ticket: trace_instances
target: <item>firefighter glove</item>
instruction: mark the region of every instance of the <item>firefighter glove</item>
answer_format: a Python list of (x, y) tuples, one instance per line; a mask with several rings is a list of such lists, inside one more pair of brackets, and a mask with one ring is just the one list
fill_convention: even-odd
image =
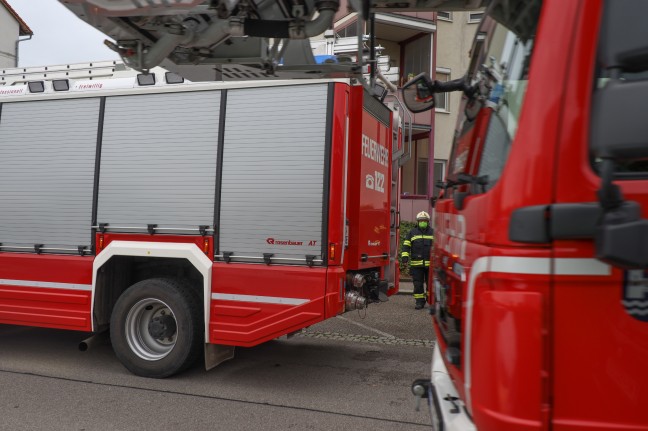
[(409, 256), (402, 256), (402, 261), (405, 265), (406, 264), (409, 262)]

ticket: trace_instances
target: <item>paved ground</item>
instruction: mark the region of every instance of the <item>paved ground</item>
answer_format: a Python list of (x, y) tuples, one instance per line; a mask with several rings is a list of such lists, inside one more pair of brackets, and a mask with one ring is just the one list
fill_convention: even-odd
[(401, 280), (399, 284), (399, 293), (402, 294), (412, 294), (413, 292), (413, 285), (411, 281), (405, 281)]
[(77, 343), (86, 336), (81, 333), (0, 325), (0, 430), (251, 430), (429, 430), (429, 414), (424, 408), (417, 413), (409, 385), (415, 378), (429, 377), (434, 335), (427, 311), (413, 309), (413, 299), (407, 294), (393, 296), (389, 302), (370, 306), (366, 312), (351, 312), (313, 326), (291, 339), (281, 338), (254, 348), (238, 349), (235, 358), (208, 372), (198, 366), (174, 378), (162, 380), (143, 379), (129, 374), (116, 359), (109, 344), (105, 343), (83, 353), (77, 350)]

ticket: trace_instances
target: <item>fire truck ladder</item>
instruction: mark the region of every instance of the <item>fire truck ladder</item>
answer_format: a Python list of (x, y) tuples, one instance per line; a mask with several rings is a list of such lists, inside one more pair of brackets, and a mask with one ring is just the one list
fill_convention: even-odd
[(396, 278), (398, 273), (397, 268), (398, 264), (397, 251), (399, 243), (400, 211), (399, 205), (400, 197), (399, 183), (401, 167), (411, 158), (412, 146), (412, 116), (409, 112), (402, 104), (397, 97), (391, 95), (387, 103), (391, 108), (393, 112), (392, 141), (391, 188), (390, 215), (390, 261), (385, 275), (389, 290), (395, 286)]
[[(100, 62), (69, 64), (61, 65), (0, 69), (0, 85), (23, 85), (29, 82), (37, 81), (70, 80), (86, 80), (116, 78), (136, 77), (138, 73), (140, 73), (118, 61), (104, 61)], [(154, 68), (158, 71), (165, 71), (161, 68)]]

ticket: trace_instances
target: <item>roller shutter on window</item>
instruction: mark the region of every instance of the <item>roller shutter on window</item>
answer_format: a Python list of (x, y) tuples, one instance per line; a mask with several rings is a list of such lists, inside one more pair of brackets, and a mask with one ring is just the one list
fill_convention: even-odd
[(100, 103), (99, 97), (71, 100), (37, 101), (3, 104), (0, 119), (0, 242), (6, 251), (14, 247), (32, 247), (36, 244), (42, 244), (46, 251), (61, 252), (74, 252), (80, 246), (90, 247), (91, 241), (92, 203), (94, 171)]
[(219, 250), (254, 261), (262, 259), (264, 253), (273, 254), (273, 263), (305, 263), (305, 256), (312, 255), (322, 259), (324, 188), (327, 169), (326, 163), (327, 84), (228, 90), (224, 138), (221, 199), (219, 229)]
[[(109, 97), (106, 102), (99, 185), (98, 223), (108, 223), (110, 228), (118, 230), (123, 227), (145, 230), (147, 225), (153, 224), (164, 229), (196, 229), (200, 226), (213, 226), (220, 101), (220, 91), (205, 91)], [(170, 233), (174, 230), (161, 230), (160, 233)]]

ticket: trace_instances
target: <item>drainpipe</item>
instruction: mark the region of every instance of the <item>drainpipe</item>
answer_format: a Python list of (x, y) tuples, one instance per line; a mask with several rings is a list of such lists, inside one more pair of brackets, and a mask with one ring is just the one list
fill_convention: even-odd
[[(430, 199), (433, 195), (435, 190), (434, 171), (434, 159), (435, 161), (434, 152), (435, 144), (434, 140), (435, 132), (435, 110), (434, 108), (430, 110), (430, 129), (428, 143), (428, 184), (427, 197), (428, 213), (434, 218), (434, 210), (430, 202)], [(431, 74), (433, 82), (436, 78), (437, 40), (437, 36), (436, 32), (431, 33), (432, 41), (432, 67)]]
[(33, 35), (29, 35), (27, 38), (21, 39), (20, 38), (16, 41), (15, 46), (15, 67), (19, 67), (19, 43), (22, 42), (27, 41), (32, 39)]

